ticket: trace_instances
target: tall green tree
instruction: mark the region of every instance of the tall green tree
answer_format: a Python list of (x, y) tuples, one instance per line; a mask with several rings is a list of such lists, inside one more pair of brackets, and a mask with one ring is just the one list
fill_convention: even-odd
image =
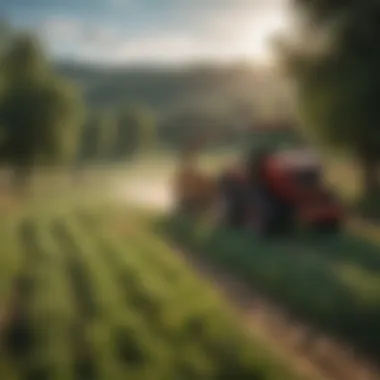
[(1, 149), (3, 158), (24, 178), (36, 164), (51, 164), (70, 161), (75, 155), (79, 134), (79, 129), (82, 124), (83, 108), (80, 95), (74, 87), (56, 76), (38, 43), (32, 36), (22, 35), (14, 38), (11, 42), (10, 46), (1, 57), (1, 78), (3, 83), (2, 94), (0, 101), (0, 113), (1, 123), (4, 129), (4, 137)]
[(110, 109), (106, 109), (100, 111), (97, 115), (97, 126), (99, 139), (98, 142), (98, 158), (106, 161), (112, 159), (114, 154), (114, 148), (118, 138), (117, 133), (117, 117), (114, 111)]
[(83, 162), (87, 162), (95, 160), (97, 157), (99, 149), (98, 147), (99, 145), (100, 135), (99, 131), (97, 127), (95, 115), (91, 113), (90, 115), (87, 115), (86, 119), (81, 132), (80, 141), (80, 147), (78, 151), (78, 161)]
[(90, 113), (83, 128), (81, 139), (80, 160), (89, 162), (100, 161), (106, 161), (115, 158), (115, 146), (118, 141), (118, 120), (117, 115), (113, 109), (101, 109), (89, 111)]
[(128, 106), (123, 109), (120, 112), (118, 120), (117, 135), (117, 140), (115, 146), (115, 155), (120, 158), (134, 155), (138, 152), (147, 148), (153, 144), (156, 136), (156, 121), (153, 112), (146, 108), (139, 106)]
[(321, 142), (343, 150), (355, 156), (363, 170), (366, 194), (377, 192), (379, 188), (377, 169), (380, 157), (380, 109), (379, 105), (380, 91), (380, 2), (371, 0), (354, 1), (350, 0), (335, 1), (323, 0), (294, 0), (302, 20), (300, 32), (303, 36), (303, 44), (301, 38), (296, 47), (288, 44), (284, 50), (285, 63), (295, 81), (301, 123), (309, 133)]

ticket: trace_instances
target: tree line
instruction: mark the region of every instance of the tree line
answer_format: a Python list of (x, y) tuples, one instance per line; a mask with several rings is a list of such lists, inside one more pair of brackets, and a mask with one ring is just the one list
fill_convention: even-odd
[[(249, 76), (244, 68), (211, 69), (207, 68), (177, 73), (147, 71), (127, 73), (110, 70), (105, 74), (95, 70), (82, 73), (71, 66), (71, 76), (66, 74), (69, 70), (49, 60), (36, 37), (28, 33), (22, 33), (3, 26), (1, 34), (3, 38), (0, 54), (0, 126), (1, 130), (0, 151), (2, 163), (14, 168), (19, 178), (26, 178), (33, 168), (40, 165), (71, 164), (84, 164), (128, 159), (159, 142), (172, 148), (182, 147), (186, 141), (196, 135), (201, 135), (214, 144), (230, 144), (243, 139), (252, 123), (257, 117), (254, 96), (241, 86), (249, 78), (255, 84), (255, 76)], [(229, 95), (237, 91), (247, 97), (239, 101)], [(153, 88), (154, 98), (162, 100), (148, 105)], [(218, 96), (220, 89), (226, 86), (231, 89)], [(213, 88), (212, 94), (207, 94), (205, 84)], [(89, 83), (95, 84), (95, 91), (91, 92)]]
[[(260, 109), (254, 95), (245, 102), (235, 104), (232, 111), (226, 112), (227, 106), (247, 92), (247, 86), (233, 87), (237, 83), (248, 84), (242, 71), (232, 71), (228, 82), (222, 82), (227, 72), (187, 73), (183, 82), (176, 73), (170, 82), (167, 73), (148, 79), (143, 72), (139, 74), (144, 80), (139, 82), (133, 75), (124, 84), (141, 100), (148, 92), (156, 104), (166, 109), (162, 114), (156, 108), (132, 104), (131, 96), (117, 103), (102, 102), (112, 91), (115, 96), (122, 90), (116, 85), (126, 79), (117, 73), (110, 75), (111, 81), (100, 84), (90, 98), (100, 101), (96, 104), (88, 102), (82, 90), (69, 82), (46, 57), (35, 38), (29, 35), (10, 33), (3, 26), (0, 31), (1, 38), (0, 103), (0, 159), (23, 175), (36, 165), (45, 164), (123, 159), (131, 156), (157, 139), (176, 144), (195, 134), (203, 134), (214, 140), (229, 143), (245, 133), (237, 130), (243, 125), (249, 128), (250, 121), (256, 119)], [(380, 194), (378, 170), (380, 158), (380, 73), (380, 2), (370, 0), (333, 2), (326, 0), (292, 0), (300, 23), (294, 40), (279, 41), (280, 57), (295, 89), (296, 113), (285, 116), (291, 119), (295, 116), (300, 131), (323, 145), (351, 154), (361, 166), (366, 194)], [(216, 95), (224, 88), (223, 96), (208, 104), (208, 92), (211, 87)], [(181, 98), (178, 103), (170, 107), (173, 98)], [(268, 110), (269, 115), (281, 107), (275, 106)], [(156, 93), (146, 90), (155, 85)]]
[(58, 74), (53, 64), (45, 54), (37, 39), (29, 33), (17, 33), (8, 31), (2, 34), (0, 57), (0, 157), (2, 164), (14, 168), (16, 181), (25, 181), (35, 166), (44, 165), (68, 164), (101, 160), (121, 159), (137, 153), (139, 149), (144, 148), (154, 136), (155, 123), (154, 116), (146, 108), (130, 104), (113, 109), (109, 107), (94, 109), (86, 107), (81, 91), (77, 86)]

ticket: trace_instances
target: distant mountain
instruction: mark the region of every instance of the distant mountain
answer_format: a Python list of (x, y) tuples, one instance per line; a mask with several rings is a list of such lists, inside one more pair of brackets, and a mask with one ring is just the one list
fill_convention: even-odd
[(286, 112), (289, 107), (288, 87), (285, 81), (276, 73), (268, 69), (250, 67), (243, 65), (220, 66), (212, 65), (202, 65), (179, 68), (167, 67), (135, 67), (113, 68), (100, 67), (71, 63), (62, 63), (57, 65), (58, 71), (64, 76), (76, 82), (82, 89), (88, 105), (96, 107), (121, 105), (125, 103), (141, 103), (158, 110), (162, 114), (174, 112), (180, 108), (193, 109), (205, 109), (217, 112), (254, 115), (259, 113), (272, 112)]
[(176, 146), (192, 136), (198, 136), (218, 144), (230, 144), (234, 141), (245, 141), (253, 128), (263, 127), (262, 131), (285, 129), (277, 119), (289, 120), (291, 101), (288, 84), (279, 74), (268, 69), (247, 67), (243, 65), (224, 66), (208, 65), (191, 66), (182, 68), (149, 66), (140, 67), (108, 68), (104, 67), (88, 66), (81, 64), (66, 63), (57, 65), (58, 71), (65, 77), (77, 83), (82, 90), (88, 106), (92, 108), (112, 107), (118, 108), (124, 105), (136, 104), (150, 107), (156, 114), (158, 135), (161, 140)]

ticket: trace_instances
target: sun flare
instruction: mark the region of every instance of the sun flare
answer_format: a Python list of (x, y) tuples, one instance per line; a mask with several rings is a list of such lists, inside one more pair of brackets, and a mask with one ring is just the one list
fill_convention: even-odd
[(272, 41), (274, 37), (283, 33), (287, 30), (289, 23), (289, 19), (283, 10), (279, 10), (278, 12), (273, 12), (266, 14), (259, 18), (256, 15), (250, 18), (241, 23), (237, 22), (240, 36), (239, 50), (246, 58), (260, 62), (265, 63), (273, 59)]

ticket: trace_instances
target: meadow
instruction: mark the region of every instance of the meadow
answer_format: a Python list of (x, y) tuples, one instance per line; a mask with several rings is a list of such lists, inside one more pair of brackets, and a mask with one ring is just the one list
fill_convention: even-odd
[[(224, 268), (299, 316), (311, 321), (316, 327), (344, 337), (371, 353), (378, 353), (379, 283), (380, 255), (376, 246), (347, 236), (340, 241), (328, 244), (304, 241), (272, 242), (260, 242), (251, 234), (237, 234), (170, 215), (170, 179), (177, 162), (172, 154), (157, 153), (137, 159), (134, 163), (87, 168), (78, 178), (67, 170), (56, 171), (54, 175), (45, 170), (35, 175), (27, 201), (16, 203), (1, 216), (0, 293), (2, 356), (0, 371), (9, 379), (123, 379), (127, 377), (133, 379), (296, 379), (298, 372), (279, 357), (271, 345), (256, 336), (249, 336), (239, 317), (211, 285), (203, 280), (180, 258), (172, 247), (177, 243), (199, 257)], [(237, 154), (233, 150), (200, 155), (200, 165), (212, 173)], [(142, 205), (148, 212), (143, 214)]]
[(5, 379), (162, 379), (294, 379), (299, 378), (261, 342), (246, 335), (237, 318), (209, 285), (203, 282), (177, 257), (173, 251), (139, 221), (138, 212), (116, 206), (88, 206), (70, 203), (43, 208), (34, 206), (1, 220), (0, 289), (2, 357), (0, 365), (1, 377)]
[[(173, 71), (173, 67), (98, 67), (88, 64), (63, 62), (45, 51), (39, 30), (48, 14), (42, 13), (25, 32), (20, 29), (22, 23), (3, 20), (3, 36), (0, 54), (2, 93), (0, 101), (1, 127), (0, 213), (0, 378), (27, 380), (113, 379), (168, 380), (297, 379), (302, 372), (296, 363), (302, 358), (310, 362), (310, 348), (301, 343), (287, 365), (277, 349), (281, 344), (279, 336), (267, 342), (246, 319), (229, 301), (220, 297), (218, 286), (209, 282), (183, 258), (193, 256), (215, 268), (222, 268), (288, 313), (290, 323), (299, 319), (307, 323), (312, 335), (321, 331), (348, 341), (351, 355), (338, 370), (330, 370), (336, 351), (328, 351), (329, 360), (310, 363), (319, 378), (334, 380), (379, 380), (379, 371), (372, 377), (363, 375), (367, 367), (351, 371), (351, 361), (356, 363), (356, 350), (380, 358), (380, 266), (378, 238), (361, 236), (378, 234), (378, 226), (362, 224), (360, 234), (356, 228), (347, 228), (337, 239), (327, 240), (304, 236), (263, 242), (251, 231), (235, 233), (203, 221), (172, 214), (171, 179), (185, 142), (204, 142), (199, 159), (200, 167), (212, 174), (232, 159), (240, 160), (253, 147), (299, 144), (303, 138), (291, 127), (297, 125), (293, 86), (281, 71), (255, 64), (194, 64)], [(297, 106), (306, 124), (328, 128), (317, 135), (341, 139), (367, 168), (366, 185), (373, 180), (378, 148), (373, 126), (378, 124), (377, 103), (357, 99), (376, 99), (378, 87), (373, 79), (377, 60), (359, 58), (375, 40), (362, 33), (353, 45), (343, 37), (362, 28), (356, 17), (347, 17), (348, 32), (336, 39), (339, 54), (327, 64), (299, 67), (301, 90)], [(353, 163), (345, 157), (325, 160), (325, 177), (346, 203), (350, 222), (354, 204), (360, 191), (361, 179)], [(361, 204), (376, 214), (378, 208), (371, 198)], [(175, 150), (146, 153), (158, 145)]]

